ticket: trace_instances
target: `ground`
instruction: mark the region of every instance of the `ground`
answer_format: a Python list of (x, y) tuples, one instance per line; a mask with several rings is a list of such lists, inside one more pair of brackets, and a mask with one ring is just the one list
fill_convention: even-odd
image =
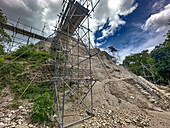
[[(76, 125), (72, 126), (74, 128), (123, 128), (170, 128), (170, 111), (166, 108), (169, 102), (169, 93), (165, 91), (169, 87), (161, 87), (153, 84), (149, 82), (146, 85), (146, 81), (139, 77), (135, 76), (141, 81), (150, 89), (159, 96), (159, 98), (166, 104), (161, 104), (160, 100), (158, 100), (145, 89), (142, 86), (139, 81), (136, 81), (133, 74), (129, 72), (125, 67), (119, 66), (115, 64), (107, 57), (106, 53), (101, 52), (99, 55), (102, 60), (104, 64), (105, 68), (109, 74), (109, 77), (97, 57), (93, 57), (92, 62), (92, 67), (93, 77), (98, 80), (93, 88), (93, 100), (94, 104), (93, 108), (95, 116)], [(29, 113), (32, 109), (34, 102), (31, 100), (22, 100), (16, 101), (8, 86), (1, 92), (0, 107), (0, 128), (7, 127), (11, 128), (14, 127), (18, 128), (39, 127), (57, 127), (56, 121), (53, 126), (45, 123), (40, 125), (39, 123), (33, 124), (31, 123), (29, 117)], [(78, 102), (74, 100), (66, 103), (66, 108), (64, 120), (65, 124), (67, 124), (87, 116), (84, 112), (85, 108), (81, 105), (76, 105)], [(88, 95), (85, 101), (89, 106), (91, 97)], [(83, 84), (81, 88), (84, 93), (88, 89)], [(54, 115), (51, 119), (51, 121), (55, 121), (55, 117), (56, 119), (58, 115)], [(87, 64), (83, 65), (88, 68)]]

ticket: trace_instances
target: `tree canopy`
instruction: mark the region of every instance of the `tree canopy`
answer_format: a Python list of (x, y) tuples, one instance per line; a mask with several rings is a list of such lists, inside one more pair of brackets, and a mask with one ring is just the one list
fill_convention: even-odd
[[(151, 75), (151, 73), (147, 70), (144, 71), (143, 67), (142, 69), (142, 65), (149, 67), (147, 68), (153, 72), (154, 72), (155, 77), (157, 80), (158, 81), (170, 81), (170, 30), (169, 30), (166, 36), (164, 43), (157, 46), (150, 52), (152, 53), (148, 53), (148, 50), (145, 50), (140, 53), (132, 54), (126, 57), (124, 61), (123, 60), (123, 65), (125, 66), (131, 71), (137, 75), (144, 76)], [(148, 78), (145, 79), (151, 80), (153, 79), (148, 77)]]

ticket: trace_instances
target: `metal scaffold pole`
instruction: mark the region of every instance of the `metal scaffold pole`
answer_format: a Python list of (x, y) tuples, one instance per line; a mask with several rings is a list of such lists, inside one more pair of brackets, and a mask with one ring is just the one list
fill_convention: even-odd
[[(93, 93), (92, 89), (96, 82), (92, 75), (92, 68), (91, 63), (92, 65), (91, 59), (95, 54), (91, 53), (90, 23), (89, 21), (90, 15), (93, 11), (99, 2), (98, 0), (95, 4), (92, 0), (86, 1), (82, 4), (74, 0), (67, 0), (62, 3), (63, 8), (60, 14), (55, 33), (56, 33), (51, 48), (56, 51), (55, 54), (55, 76), (54, 86), (55, 86), (57, 109), (56, 108), (58, 126), (62, 128), (68, 127), (90, 118), (94, 116), (93, 109)], [(67, 116), (68, 112), (66, 111), (72, 111), (69, 109), (67, 109), (68, 103), (71, 98), (75, 100), (71, 107), (76, 107), (81, 110), (78, 111), (84, 113), (83, 119), (70, 117), (74, 121), (70, 122), (67, 120), (69, 120)], [(86, 93), (81, 92), (82, 88), (86, 88)], [(90, 102), (85, 98), (90, 97)], [(85, 21), (87, 21), (87, 26), (84, 25)], [(83, 41), (85, 39), (88, 41)], [(82, 87), (85, 86), (87, 87)], [(61, 91), (62, 88), (62, 93)]]

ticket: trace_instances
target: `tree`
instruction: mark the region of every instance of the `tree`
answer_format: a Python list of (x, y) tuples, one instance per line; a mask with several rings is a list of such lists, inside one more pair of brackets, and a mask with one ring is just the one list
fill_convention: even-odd
[(170, 77), (170, 42), (167, 42), (168, 38), (168, 35), (167, 38), (163, 44), (159, 47), (155, 48), (151, 53), (151, 57), (156, 61), (154, 63), (156, 68), (159, 75), (159, 78), (157, 79), (165, 81), (169, 81)]
[[(154, 61), (153, 57), (152, 59), (149, 53), (148, 54), (148, 50), (145, 50), (140, 53), (132, 54), (126, 57), (124, 61), (123, 60), (123, 65), (127, 67), (128, 69), (134, 73), (139, 76), (151, 76), (151, 72), (150, 72), (142, 67), (142, 65), (144, 65), (148, 67), (148, 69), (153, 68), (151, 69), (155, 71), (154, 66), (151, 66), (151, 65)], [(154, 80), (150, 77), (147, 77), (148, 80)]]
[[(5, 45), (5, 43), (9, 43), (11, 40), (10, 36), (6, 33), (2, 27), (1, 26), (3, 25), (0, 25), (0, 45)], [(3, 15), (3, 13), (1, 9), (0, 10), (0, 24), (3, 23), (7, 23), (7, 17)]]

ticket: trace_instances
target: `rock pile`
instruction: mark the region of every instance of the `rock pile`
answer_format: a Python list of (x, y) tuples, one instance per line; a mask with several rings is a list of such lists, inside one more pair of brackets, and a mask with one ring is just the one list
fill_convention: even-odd
[(28, 103), (28, 104), (23, 106), (19, 106), (19, 109), (11, 109), (1, 108), (0, 117), (0, 128), (6, 127), (9, 128), (15, 128), (20, 126), (20, 125), (24, 126), (25, 125), (28, 127), (35, 127), (31, 124), (28, 124), (29, 114), (29, 113), (32, 109), (33, 105), (33, 103)]
[(120, 109), (122, 108), (116, 108), (113, 110), (104, 109), (106, 108), (103, 105), (101, 108), (95, 108), (94, 112), (95, 112), (96, 115), (92, 119), (84, 121), (82, 127), (87, 128), (106, 128), (123, 127), (129, 127), (133, 126), (140, 127), (147, 127), (151, 124), (149, 122), (150, 120), (145, 113), (141, 113), (137, 115), (136, 112), (126, 111)]

